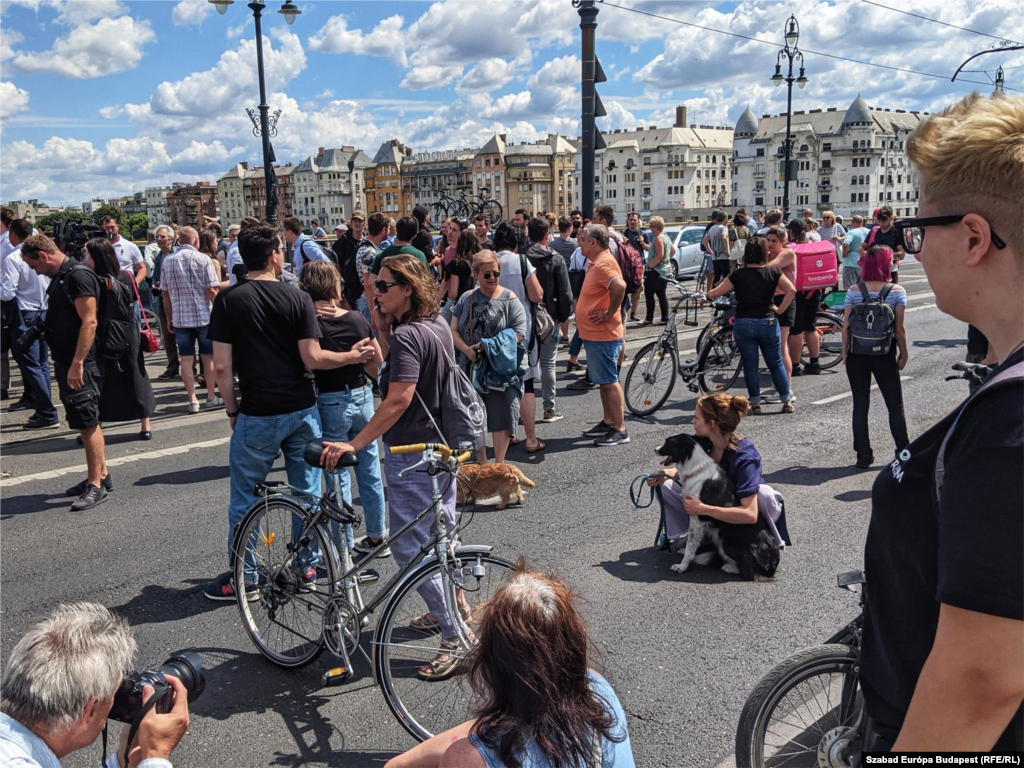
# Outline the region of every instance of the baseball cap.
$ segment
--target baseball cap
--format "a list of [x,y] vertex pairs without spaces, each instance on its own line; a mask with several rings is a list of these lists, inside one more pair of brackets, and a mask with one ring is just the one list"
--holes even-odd
[[343,224],[339,224],[333,229],[337,232],[343,232],[348,231],[348,229],[347,225]]
[[356,209],[351,215],[351,219],[365,221],[366,219],[366,215],[364,211],[360,209]]

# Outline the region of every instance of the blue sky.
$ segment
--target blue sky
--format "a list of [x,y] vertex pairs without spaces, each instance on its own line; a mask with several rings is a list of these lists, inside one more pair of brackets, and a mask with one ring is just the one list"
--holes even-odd
[[[259,159],[259,146],[243,109],[258,104],[252,17],[244,2],[236,2],[222,17],[204,0],[1,0],[0,17],[0,200],[36,197],[51,204],[79,203],[93,196],[112,196],[175,180],[215,179],[237,161]],[[496,131],[518,141],[539,139],[551,131],[576,136],[579,116],[579,19],[569,0],[454,0],[391,2],[296,0],[303,13],[289,28],[272,1],[264,12],[269,103],[283,112],[275,145],[279,160],[299,162],[320,146],[356,145],[372,155],[381,141],[395,137],[417,150],[478,146]],[[599,89],[610,114],[602,128],[671,124],[677,104],[687,104],[690,123],[731,125],[748,104],[758,115],[782,111],[786,93],[770,84],[776,47],[703,31],[605,4],[599,7],[598,52],[610,80]],[[749,0],[729,3],[609,0],[615,4],[778,43],[790,12],[803,22],[802,48],[949,76],[963,58],[997,41],[923,21],[857,0]],[[978,86],[867,67],[807,54],[808,89],[795,95],[794,109],[846,107],[860,91],[874,107],[934,110]],[[984,32],[1010,35],[1015,0],[895,0],[892,5]],[[1024,55],[998,54],[979,61],[979,68],[1024,65]],[[1007,84],[1024,88],[1024,68],[1007,70]],[[988,83],[989,74],[966,76]]]

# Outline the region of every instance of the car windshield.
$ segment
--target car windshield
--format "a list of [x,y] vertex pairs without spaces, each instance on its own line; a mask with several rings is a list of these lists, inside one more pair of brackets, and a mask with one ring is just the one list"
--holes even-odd
[[680,240],[680,244],[694,244],[699,242],[702,238],[702,230],[696,228],[694,229],[690,229],[683,231]]

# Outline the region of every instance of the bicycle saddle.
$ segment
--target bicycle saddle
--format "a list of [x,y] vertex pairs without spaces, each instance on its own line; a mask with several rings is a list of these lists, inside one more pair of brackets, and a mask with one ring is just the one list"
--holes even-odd
[[[304,450],[303,457],[307,464],[314,467],[321,467],[320,458],[324,447],[322,439],[317,439],[308,443]],[[342,455],[338,463],[337,467],[348,467],[358,464],[358,457],[356,453],[348,453]]]

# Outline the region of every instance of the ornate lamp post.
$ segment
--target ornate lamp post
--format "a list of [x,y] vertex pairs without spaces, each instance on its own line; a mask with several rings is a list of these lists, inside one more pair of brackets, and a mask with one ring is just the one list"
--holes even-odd
[[[785,46],[778,54],[775,72],[771,80],[776,86],[780,86],[784,80],[787,84],[787,112],[786,135],[784,148],[785,153],[783,208],[785,221],[790,218],[789,196],[789,190],[791,178],[791,159],[792,149],[791,128],[792,106],[792,86],[795,81],[801,90],[806,86],[808,80],[805,71],[802,52],[798,49],[799,33],[799,25],[795,17],[791,15],[786,25],[785,40]],[[788,59],[788,74],[784,78],[782,72],[782,63],[784,59]],[[794,61],[799,61],[799,74],[797,78],[793,76]]]
[[[261,17],[266,5],[264,0],[254,0],[247,5],[254,14],[255,26],[258,78],[260,95],[259,114],[258,121],[254,110],[246,109],[254,126],[254,135],[262,138],[262,146],[266,195],[266,221],[271,222],[276,221],[276,196],[274,190],[275,175],[273,169],[274,156],[269,139],[277,133],[276,125],[281,113],[278,109],[271,118],[266,99],[262,41]],[[287,0],[278,11],[290,26],[301,12],[292,0]],[[208,0],[222,16],[235,0]]]

